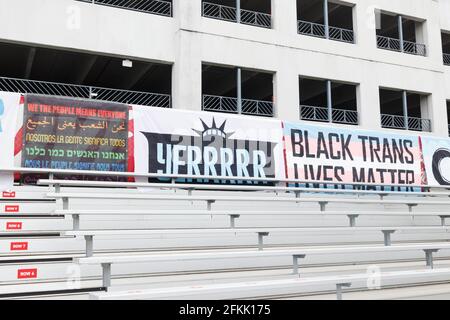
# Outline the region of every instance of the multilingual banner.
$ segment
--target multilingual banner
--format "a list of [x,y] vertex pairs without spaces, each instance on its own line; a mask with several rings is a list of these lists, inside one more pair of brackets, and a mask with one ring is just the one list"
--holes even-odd
[[129,107],[126,105],[114,103],[41,96],[27,95],[25,99],[22,139],[23,138],[21,163],[24,168],[41,168],[75,170],[88,170],[118,172],[128,172],[128,135]]

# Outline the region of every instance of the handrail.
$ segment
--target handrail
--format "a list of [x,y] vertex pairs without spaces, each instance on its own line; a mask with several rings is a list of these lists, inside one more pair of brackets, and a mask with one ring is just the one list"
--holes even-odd
[[[134,290],[121,290],[106,292],[97,292],[89,294],[89,300],[130,300],[171,299],[173,300],[188,296],[191,299],[204,299],[204,297],[210,298],[212,294],[221,293],[221,299],[240,299],[244,300],[249,298],[248,289],[253,290],[253,292],[266,292],[270,291],[274,288],[295,288],[295,292],[300,292],[302,286],[309,289],[311,295],[321,289],[310,290],[314,287],[335,286],[335,290],[329,292],[336,294],[336,300],[342,300],[343,288],[351,286],[367,290],[368,273],[363,273],[359,274],[353,273],[348,275],[301,277],[296,277],[291,279],[263,280],[254,281],[250,283],[232,282],[226,284],[227,292],[233,292],[223,297],[224,285],[212,284],[208,284],[196,287],[190,286],[179,286],[175,288],[145,288],[138,291]],[[394,282],[399,285],[406,283],[414,283],[414,281],[424,283],[424,281],[418,281],[416,277],[428,276],[427,282],[431,281],[431,275],[449,278],[450,274],[450,269],[439,268],[430,270],[384,271],[377,274],[377,279],[383,279],[383,284],[380,284],[380,288],[389,288],[386,283],[392,284]],[[366,283],[365,287],[357,284],[360,283]],[[252,298],[258,294],[251,294]]]
[[[300,105],[300,120],[307,120],[323,122],[329,122],[328,108],[324,107],[310,106],[304,105]],[[358,112],[354,110],[336,109],[333,108],[331,112],[332,112],[332,122],[335,123],[355,125],[359,124],[358,123]]]
[[249,10],[241,9],[241,22],[242,24],[246,24],[256,26],[267,28],[272,28],[272,19],[270,14],[263,13]]
[[[298,33],[315,37],[326,38],[326,26],[322,24],[310,22],[308,21],[298,20],[297,29],[298,27]],[[328,28],[329,39],[349,43],[355,43],[354,35],[354,31],[349,29],[342,28],[330,26]]]
[[382,127],[387,128],[410,130],[418,131],[431,132],[431,119],[426,119],[414,117],[407,117],[399,115],[381,114],[381,121]]
[[[204,111],[215,111],[229,113],[238,113],[238,99],[234,97],[229,97],[210,95],[203,95],[203,102],[202,106]],[[242,114],[262,116],[267,116],[271,117],[274,116],[274,106],[272,102],[259,100],[247,99],[242,99]]]
[[171,96],[167,94],[161,94],[118,89],[90,86],[71,84],[43,81],[4,77],[0,77],[0,91],[34,94],[83,98],[108,101],[131,104],[169,108],[171,107]]
[[138,188],[150,188],[196,190],[216,190],[218,187],[220,190],[237,191],[263,191],[286,192],[301,193],[299,192],[314,193],[358,194],[375,195],[382,197],[389,195],[428,196],[450,196],[450,190],[447,192],[407,192],[387,191],[365,190],[357,190],[343,189],[327,188],[329,189],[319,188],[293,187],[245,185],[222,185],[219,187],[216,185],[172,183],[151,183],[129,182],[90,181],[81,180],[66,180],[38,179],[37,185],[53,186],[82,187],[86,186],[93,187],[127,188],[127,187]]
[[127,0],[75,0],[83,2],[113,7],[123,9],[153,14],[171,17],[172,15],[172,3],[168,1],[152,0],[131,1]]
[[203,175],[169,174],[144,173],[128,172],[95,171],[83,170],[48,169],[25,168],[17,167],[0,169],[0,172],[7,173],[21,173],[38,174],[36,173],[55,175],[93,176],[105,176],[129,178],[144,178],[167,179],[175,183],[177,179],[196,180],[202,179],[203,180],[233,181],[235,182],[240,181],[244,183],[251,182],[255,184],[259,182],[272,183],[305,184],[337,186],[372,187],[397,188],[411,188],[434,189],[450,189],[450,186],[432,186],[412,184],[391,184],[373,183],[351,182],[312,181],[297,179],[262,178],[247,177],[239,176],[207,176]]
[[394,51],[407,53],[416,55],[425,56],[427,55],[426,45],[414,42],[378,35],[377,36],[377,47],[381,49],[391,50]]
[[[237,15],[237,9],[233,7],[206,2],[203,2],[202,7],[202,14],[204,17],[217,19],[227,21],[234,22],[238,22]],[[272,18],[270,14],[259,12],[242,9],[240,11],[239,23],[266,28],[272,28]]]
[[443,59],[444,65],[450,66],[450,54],[448,53],[444,53],[443,55]]

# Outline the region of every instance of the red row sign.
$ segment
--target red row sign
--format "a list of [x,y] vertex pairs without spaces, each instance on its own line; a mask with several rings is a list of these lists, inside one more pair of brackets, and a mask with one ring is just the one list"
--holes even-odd
[[23,225],[22,222],[7,222],[6,225],[6,230],[22,230]]
[[5,205],[5,207],[4,211],[8,213],[15,213],[19,212],[19,205]]
[[9,192],[7,191],[3,191],[2,193],[2,197],[5,198],[15,198],[16,196],[16,192],[14,191]]
[[33,268],[35,269],[19,269],[18,271],[17,278],[20,279],[32,279],[37,278],[37,268]]
[[13,251],[27,251],[28,249],[28,242],[12,242],[10,245],[10,250]]

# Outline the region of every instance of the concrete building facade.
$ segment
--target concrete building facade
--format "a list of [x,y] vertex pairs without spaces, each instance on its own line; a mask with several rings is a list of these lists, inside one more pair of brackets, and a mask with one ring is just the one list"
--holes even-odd
[[[0,0],[0,42],[6,46],[19,45],[30,48],[23,61],[27,61],[23,75],[13,77],[34,80],[32,75],[38,62],[33,48],[62,50],[76,54],[99,55],[133,62],[159,64],[168,68],[170,83],[166,91],[171,97],[171,108],[200,111],[205,108],[205,90],[211,90],[217,98],[223,91],[234,98],[230,112],[237,113],[242,111],[242,98],[254,101],[262,100],[271,110],[262,115],[286,120],[332,122],[337,126],[352,126],[373,130],[410,130],[443,137],[449,135],[450,83],[449,49],[450,19],[450,0],[364,0],[332,1],[314,0],[220,1],[184,0],[162,1],[163,14],[156,9],[147,10],[145,5],[159,5],[159,1],[139,1],[143,6],[130,8],[120,7],[120,1],[31,0]],[[11,77],[8,67],[16,55],[0,53],[0,77]],[[220,68],[231,70],[228,87],[215,81],[212,72],[220,79]],[[81,67],[75,67],[74,72],[88,74],[95,63],[88,59]],[[95,85],[95,77],[81,76],[75,85]],[[158,86],[159,78],[155,75],[147,86],[139,91],[154,92],[152,86]],[[345,103],[353,105],[349,109],[350,120],[341,121],[341,115],[347,117]],[[48,68],[56,68],[53,59],[47,57]],[[333,114],[333,101],[337,110],[336,120]],[[243,87],[230,85],[247,81]],[[248,116],[259,116],[258,112],[253,110]],[[140,81],[139,74],[134,74],[136,84]],[[121,73],[112,73],[110,77],[121,77]],[[56,81],[42,76],[39,80]],[[317,102],[312,109],[306,109],[313,102]]]

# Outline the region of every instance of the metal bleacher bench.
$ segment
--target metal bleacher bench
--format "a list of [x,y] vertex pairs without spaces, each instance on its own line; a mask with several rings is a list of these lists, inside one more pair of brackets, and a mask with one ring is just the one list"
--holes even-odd
[[440,217],[442,226],[446,226],[446,219],[450,218],[450,213],[440,212],[411,212],[391,211],[387,212],[379,211],[296,211],[284,211],[275,212],[271,210],[260,211],[222,210],[207,211],[203,210],[130,210],[101,210],[89,209],[85,210],[79,209],[73,210],[56,210],[49,215],[63,216],[66,215],[74,217],[73,230],[78,230],[80,216],[113,216],[136,215],[142,216],[161,215],[204,215],[208,216],[223,215],[230,217],[230,227],[235,228],[235,222],[240,216],[251,215],[275,215],[273,214],[284,215],[304,216],[311,215],[327,215],[348,216],[349,220],[349,225],[352,227],[356,226],[356,219],[360,216],[406,216],[410,217],[421,216],[431,216]]
[[[450,269],[433,270],[433,253],[442,250],[450,250],[450,242],[392,244],[391,235],[396,232],[407,231],[427,231],[450,232],[445,224],[450,215],[446,210],[450,203],[450,193],[443,187],[436,188],[444,191],[434,191],[430,188],[417,189],[411,192],[397,191],[394,185],[382,190],[362,190],[307,188],[285,181],[271,182],[276,183],[286,183],[290,186],[268,186],[240,184],[226,185],[206,185],[177,183],[172,177],[172,183],[101,182],[97,181],[41,180],[37,184],[51,186],[47,198],[62,200],[62,209],[56,210],[51,214],[73,216],[73,230],[62,232],[61,236],[72,237],[84,237],[86,241],[86,257],[73,258],[73,261],[81,265],[102,265],[103,286],[107,292],[90,295],[95,299],[161,299],[199,293],[217,292],[226,294],[227,290],[240,292],[240,288],[246,290],[250,288],[261,289],[279,286],[305,286],[317,284],[335,285],[339,299],[342,288],[367,277],[367,275],[353,275],[311,279],[299,278],[284,280],[262,281],[252,284],[247,282],[223,285],[211,285],[188,287],[167,288],[119,292],[110,292],[112,264],[126,264],[198,260],[211,260],[266,257],[292,257],[293,274],[298,274],[299,260],[311,255],[379,253],[390,252],[424,252],[428,270],[384,273],[382,278],[414,278],[433,274],[450,275]],[[94,238],[105,236],[142,236],[184,234],[207,235],[205,234],[221,234],[254,233],[258,235],[258,249],[197,250],[190,252],[143,252],[139,254],[110,254],[94,255]],[[109,216],[138,215],[225,215],[230,217],[230,228],[119,230],[80,230],[80,217],[91,215]],[[267,248],[263,249],[265,236],[278,232],[291,232],[300,234],[310,232],[324,233],[329,232],[370,232],[381,232],[384,236],[384,245],[352,245],[315,247]],[[235,221],[243,215],[340,215],[349,217],[349,227],[308,227],[296,228],[292,227],[276,228],[236,228]],[[164,209],[160,210],[100,209],[74,209],[69,206],[71,199],[95,200],[104,199],[205,202],[206,207],[202,209],[187,208],[182,210]],[[399,226],[377,227],[356,227],[356,219],[362,215],[385,216],[433,216],[441,218],[441,226]],[[223,209],[214,210],[214,204],[222,201],[235,203],[256,202],[264,207],[264,203],[317,203],[319,211],[297,211],[293,208],[259,210]],[[403,211],[379,210],[361,211],[353,205],[404,205],[407,210]],[[193,195],[193,191],[261,191],[257,193],[249,193],[239,196],[225,195],[214,192]],[[147,189],[187,190],[187,195],[172,193],[164,194],[146,193]],[[327,204],[351,204],[350,210],[342,211],[329,211]],[[442,210],[416,212],[413,208],[421,205],[443,206]],[[123,193],[110,193],[96,188],[126,188]],[[89,187],[89,189],[77,190],[62,189],[62,187]],[[380,198],[360,197],[360,195],[369,196],[377,196]],[[358,189],[359,183],[354,183],[353,188]],[[385,196],[393,196],[398,198],[392,199]],[[228,298],[237,298],[235,294]]]
[[[293,193],[298,197],[303,193],[345,194],[350,195],[377,195],[382,199],[386,196],[392,195],[399,196],[407,196],[430,197],[445,196],[450,197],[450,192],[432,191],[420,192],[414,191],[410,192],[402,191],[376,190],[368,190],[329,188],[322,188],[270,186],[254,186],[234,184],[235,185],[221,185],[219,190],[228,191],[271,191],[276,193],[283,192]],[[60,192],[62,186],[71,187],[97,187],[102,188],[106,187],[111,188],[147,188],[174,189],[187,190],[190,196],[193,190],[198,190],[213,191],[219,188],[215,185],[202,184],[164,183],[149,183],[127,182],[82,181],[72,180],[58,180],[40,179],[37,184],[51,186],[55,187],[55,192]]]
[[63,199],[63,209],[68,209],[69,199],[117,199],[140,200],[159,200],[182,201],[205,201],[207,204],[207,209],[210,210],[212,204],[219,201],[242,202],[250,202],[252,201],[265,202],[312,203],[319,203],[323,211],[328,203],[343,203],[366,204],[393,204],[406,205],[410,208],[419,205],[450,205],[450,200],[429,200],[407,199],[394,199],[384,200],[355,198],[325,198],[313,197],[309,198],[273,197],[253,197],[245,196],[241,197],[221,196],[191,196],[140,194],[122,194],[122,195],[107,193],[47,193],[48,198]]
[[392,246],[391,235],[398,231],[435,231],[450,232],[450,227],[434,226],[427,227],[399,226],[397,227],[325,227],[273,228],[245,228],[197,229],[162,229],[144,230],[140,229],[136,230],[93,230],[71,231],[62,232],[61,235],[65,236],[84,237],[86,242],[86,256],[89,257],[93,256],[94,250],[94,237],[103,236],[145,236],[179,234],[193,234],[197,235],[204,234],[222,234],[227,233],[231,234],[246,233],[254,233],[258,235],[258,249],[263,251],[263,238],[271,233],[282,232],[294,232],[299,234],[311,232],[321,233],[328,232],[361,232],[380,231],[384,236],[384,246]]
[[[340,275],[335,272],[349,274],[354,269],[341,266],[359,263],[364,259],[379,262],[393,271],[381,274],[384,283],[390,279],[418,282],[441,281],[450,276],[450,268],[434,269],[432,256],[439,251],[441,260],[450,252],[450,242],[447,236],[450,230],[446,225],[446,219],[450,218],[450,192],[447,186],[429,187],[406,185],[380,185],[361,183],[310,182],[256,178],[166,176],[157,174],[115,173],[14,168],[12,172],[49,173],[51,178],[39,180],[38,184],[45,187],[33,187],[23,196],[39,192],[39,201],[56,203],[45,207],[45,216],[72,217],[73,227],[67,226],[65,219],[61,229],[74,229],[52,231],[53,237],[42,241],[47,245],[60,238],[66,239],[56,244],[58,259],[64,259],[64,265],[57,265],[63,269],[69,261],[85,266],[81,280],[93,280],[101,266],[103,286],[107,292],[91,293],[92,299],[160,299],[186,297],[215,297],[232,299],[257,297],[277,287],[281,293],[303,287],[306,294],[312,289],[336,290],[339,299],[344,287],[367,281],[367,274]],[[349,227],[332,219],[333,226],[323,227],[330,222],[319,219],[305,219],[308,225],[319,220],[320,227],[293,227],[291,217],[283,227],[235,227],[240,216],[253,216],[242,223],[256,222],[258,216],[279,216],[337,216],[348,217]],[[229,217],[229,226],[215,229],[216,221],[211,222],[211,228],[199,228],[189,221],[189,229],[175,229],[174,216],[165,220],[164,215],[182,216],[199,215]],[[104,176],[149,179],[167,179],[170,183],[156,183],[60,180],[52,178],[56,176]],[[359,216],[441,217],[441,226],[433,219],[424,220],[423,225],[417,226],[423,220],[397,219],[394,225],[406,222],[406,226],[384,226],[387,222],[370,221],[370,226],[355,226]],[[30,251],[0,258],[7,263],[27,264],[31,261],[51,261],[55,258],[54,251],[45,252],[35,260]],[[224,272],[226,261],[238,266],[238,270],[250,270],[242,278],[232,274],[228,284],[217,284],[218,279],[203,274]],[[307,278],[308,272],[317,273],[315,259],[307,260],[308,271],[302,268],[301,278],[299,274],[300,260],[322,254],[318,260],[326,266],[337,265],[343,269],[327,268],[326,276]],[[154,220],[161,229],[140,229],[142,218],[128,220],[126,225],[133,229],[124,230],[117,216],[133,216],[154,215],[148,225]],[[178,263],[189,263],[196,262],[190,266],[198,276],[191,278],[184,273],[166,285],[164,276],[181,268]],[[38,231],[19,231],[11,230],[0,235],[10,242],[9,238],[51,235],[44,229]],[[392,243],[391,236],[403,232],[407,233],[436,232],[436,234],[423,236]],[[427,261],[422,270],[397,271],[393,268],[410,268],[409,255]],[[79,244],[76,238],[85,238],[86,252],[65,251],[64,243]],[[200,181],[195,179],[225,180],[233,184],[218,185],[179,183],[183,181]],[[124,288],[111,287],[112,269],[120,276],[117,285],[125,283],[127,291],[113,292]],[[210,238],[220,243],[220,235],[245,234],[241,239],[233,239],[223,236],[227,245],[211,245]],[[149,281],[165,287],[159,288],[147,286],[139,280],[132,284],[130,279],[150,279]],[[285,243],[294,238],[306,239],[287,245],[277,243],[267,236],[278,237]],[[80,218],[89,217],[87,224],[95,230],[80,230]],[[274,272],[276,278],[271,278],[272,269],[285,268],[288,263],[293,272]],[[35,285],[50,281],[44,276],[48,269],[43,269]],[[136,204],[136,209],[128,209],[129,200],[141,200],[146,202]],[[371,235],[361,240],[365,232],[373,232],[381,237],[379,242]],[[346,236],[345,242],[337,242],[335,232]],[[174,202],[181,204],[175,209],[168,209],[165,204]],[[60,275],[51,271],[49,279],[65,279]],[[255,247],[247,245],[249,236],[255,236]],[[265,281],[245,281],[256,276]],[[147,243],[133,238],[151,238]],[[169,245],[165,242],[164,235],[170,235]],[[194,284],[190,286],[181,285],[178,281]],[[189,242],[177,234],[188,235]],[[314,241],[323,234],[326,240]],[[152,267],[147,270],[147,265],[135,266],[144,262]],[[312,202],[313,206],[295,205]],[[106,230],[106,225],[119,229]],[[89,216],[101,216],[98,220]],[[396,254],[405,251],[408,255]],[[94,242],[98,249],[94,253]],[[222,200],[227,206],[220,206]],[[292,206],[281,205],[289,202]],[[34,217],[33,212],[25,212]]]
[[[338,215],[347,215],[350,221],[350,226],[355,226],[355,222],[357,217],[364,214],[377,215],[407,215],[436,216],[440,217],[443,225],[445,225],[445,220],[450,217],[450,213],[444,211],[435,213],[417,212],[413,212],[412,208],[419,205],[450,205],[450,201],[436,200],[402,199],[401,200],[395,199],[381,200],[375,199],[325,198],[313,197],[309,198],[275,197],[249,197],[213,196],[189,196],[165,195],[130,194],[84,193],[67,193],[48,193],[46,197],[57,199],[62,199],[63,205],[63,210],[55,210],[54,215],[71,215],[73,218],[73,226],[74,230],[79,230],[79,221],[80,215],[122,215],[126,214],[145,215],[170,214],[175,215],[179,214],[184,215],[188,214],[209,215],[226,215],[230,216],[230,224],[233,228],[235,219],[242,214],[273,214],[273,211],[265,213],[261,211],[256,212],[235,210],[225,211],[216,211],[212,210],[212,204],[219,201],[242,202],[277,202],[300,203],[318,203],[320,207],[320,212],[292,212],[292,214],[299,215],[315,214]],[[206,201],[206,211],[196,210],[163,210],[159,211],[145,210],[69,210],[69,199],[117,199],[140,200],[159,200],[182,201]],[[373,204],[391,204],[404,205],[408,206],[408,212],[400,212],[390,211],[387,213],[378,211],[369,213],[357,212],[353,209],[349,212],[335,211],[326,211],[326,205],[330,203]],[[287,210],[279,213],[282,214],[291,214]]]
[[450,243],[415,244],[386,246],[355,246],[333,247],[330,246],[319,248],[277,249],[258,251],[253,250],[216,252],[186,253],[147,254],[137,255],[107,255],[78,258],[74,258],[74,263],[82,265],[102,265],[102,271],[103,287],[107,290],[111,285],[111,264],[155,262],[220,259],[254,258],[291,256],[293,259],[293,273],[298,274],[299,265],[298,260],[304,258],[308,255],[313,255],[355,253],[397,252],[408,251],[424,251],[427,266],[433,269],[433,254],[439,250],[450,249]]
[[[367,288],[367,285],[370,280],[370,274],[364,273],[362,274],[356,274],[340,276],[336,276],[301,278],[295,278],[275,280],[251,281],[233,283],[213,284],[197,284],[189,286],[165,288],[158,288],[138,290],[96,292],[89,295],[90,300],[128,300],[151,299],[155,300],[178,299],[246,299],[260,296],[262,292],[272,292],[277,289],[283,293],[287,291],[297,293],[303,290],[308,292],[315,291],[322,292],[331,290],[335,290],[337,300],[342,300],[343,288],[352,286],[362,288]],[[398,284],[405,280],[410,281],[412,280],[424,282],[424,278],[429,281],[433,278],[441,279],[450,277],[450,269],[446,268],[440,269],[432,269],[404,271],[380,272],[377,276],[381,280],[379,284],[375,284],[374,289],[379,289],[387,284]]]

